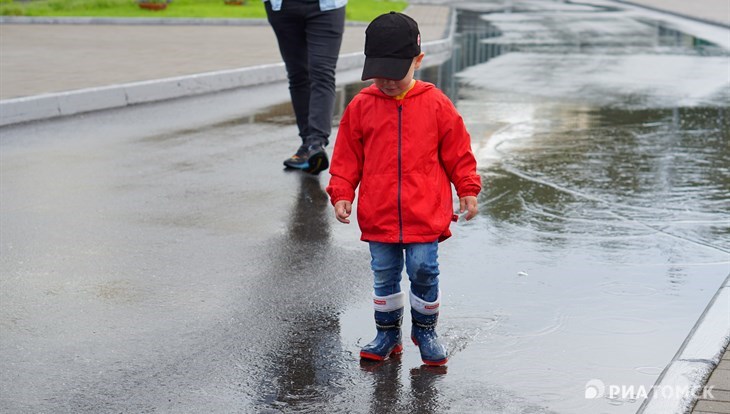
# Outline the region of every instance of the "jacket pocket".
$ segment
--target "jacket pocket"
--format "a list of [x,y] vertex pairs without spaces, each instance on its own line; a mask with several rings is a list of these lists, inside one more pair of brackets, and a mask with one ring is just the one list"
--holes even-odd
[[[444,193],[443,182],[438,176],[433,177],[422,174],[415,173],[403,175],[402,190],[402,206],[404,233],[418,235],[439,235],[448,227],[450,215],[444,208]],[[446,191],[450,193],[450,188]]]
[[398,231],[397,188],[397,178],[390,174],[365,176],[360,185],[358,196],[357,216],[361,230],[366,233],[374,233],[384,235],[391,237],[397,237]]

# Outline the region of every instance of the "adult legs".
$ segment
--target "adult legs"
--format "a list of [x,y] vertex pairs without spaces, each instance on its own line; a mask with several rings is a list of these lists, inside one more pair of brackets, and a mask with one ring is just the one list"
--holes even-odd
[[292,104],[294,111],[299,132],[303,145],[309,134],[309,107],[311,99],[307,43],[306,28],[306,4],[293,1],[284,1],[281,10],[275,11],[271,10],[271,5],[268,1],[264,3],[266,9],[268,20],[275,33],[281,55],[286,67]]
[[280,11],[273,11],[269,2],[265,2],[268,19],[276,35],[281,55],[286,65],[292,102],[302,143],[296,154],[283,163],[289,168],[298,168],[316,175],[330,165],[324,148],[329,142],[335,97],[335,72],[344,30],[345,7],[321,12],[318,0],[306,1],[285,1]]
[[308,138],[310,144],[319,144],[325,147],[329,143],[335,98],[335,71],[344,31],[345,15],[345,7],[323,12],[318,10],[309,14],[305,26],[309,67],[310,88],[308,122]]

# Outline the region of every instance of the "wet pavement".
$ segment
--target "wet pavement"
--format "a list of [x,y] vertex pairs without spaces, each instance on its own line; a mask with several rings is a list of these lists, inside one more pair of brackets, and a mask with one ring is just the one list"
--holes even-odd
[[[52,19],[46,18],[11,20],[17,23],[3,23],[0,15],[0,95],[0,100],[27,97],[45,93],[57,93],[80,89],[183,76],[192,76],[202,73],[232,70],[260,65],[281,63],[281,58],[274,34],[266,19],[237,19],[234,25],[231,20],[166,19],[166,24],[154,24],[157,19],[96,19],[94,24],[81,24],[78,19]],[[416,3],[408,8],[408,13],[418,20],[423,42],[442,39],[448,23],[449,7]],[[347,22],[343,38],[340,54],[362,52],[366,22]],[[257,6],[264,7],[259,0]]]
[[694,19],[716,25],[730,28],[730,3],[722,0],[705,0],[698,2],[696,1],[691,3],[680,0],[617,0],[622,3],[636,5],[646,8],[674,14],[681,16],[689,16]]
[[[283,87],[273,86],[4,128],[0,145],[0,304],[0,407],[7,412],[202,412],[635,413],[643,399],[627,396],[586,399],[586,382],[651,387],[730,270],[730,150],[729,87],[720,69],[729,62],[727,52],[707,41],[607,8],[573,4],[514,1],[508,13],[462,14],[457,60],[423,75],[440,82],[456,101],[470,131],[485,186],[478,219],[454,225],[455,237],[440,246],[444,315],[440,327],[452,356],[447,369],[422,368],[416,348],[408,344],[402,358],[379,364],[360,364],[358,350],[374,333],[371,319],[369,254],[355,226],[336,223],[323,190],[329,176],[311,177],[279,170],[296,134]],[[340,88],[340,108],[362,85],[355,84]],[[593,16],[589,33],[574,20]],[[529,39],[534,32],[543,32],[540,43]]]

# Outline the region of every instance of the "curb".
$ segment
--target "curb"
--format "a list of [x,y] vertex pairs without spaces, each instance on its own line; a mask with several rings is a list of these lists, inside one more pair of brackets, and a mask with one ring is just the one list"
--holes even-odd
[[82,89],[66,92],[46,94],[4,100],[0,101],[0,126],[108,109],[177,98],[185,96],[214,92],[278,81],[286,79],[286,72],[283,64],[270,64],[231,70],[202,73],[193,75]]
[[[637,414],[684,414],[689,410],[704,386],[709,376],[718,364],[722,355],[730,340],[730,326],[728,322],[730,311],[730,273],[711,300],[683,343],[678,351],[659,377],[643,403],[638,409]],[[689,390],[683,395],[678,392],[673,392],[671,399],[655,393],[657,389],[665,389],[665,387],[674,390]]]
[[152,17],[126,18],[90,17],[38,17],[16,16],[4,16],[0,18],[0,24],[17,24],[30,25],[34,24],[43,25],[159,25],[163,26],[186,25],[217,25],[226,26],[230,25],[243,26],[261,26],[269,24],[265,19],[235,19],[223,18],[219,19],[213,18],[156,18]]
[[[230,26],[266,26],[270,23],[265,19],[206,18],[148,18],[144,17],[132,18],[88,17],[39,17],[17,16],[0,16],[0,24],[47,25],[140,25],[172,26],[187,25]],[[364,27],[369,23],[363,22],[346,21],[346,26],[359,27]]]
[[[137,82],[90,88],[4,100],[0,100],[0,127],[15,124],[78,114],[179,98],[285,81],[287,77],[284,62],[273,64],[261,65],[243,68]],[[447,35],[442,39],[423,43],[422,50],[428,54],[424,68],[445,62],[451,56],[456,14],[451,11],[447,25]],[[361,51],[338,56],[337,73],[362,67],[365,57]]]
[[730,28],[730,24],[722,22],[689,15],[664,9],[643,4],[628,0],[612,0],[615,2],[633,6],[642,8],[687,19],[724,28]]

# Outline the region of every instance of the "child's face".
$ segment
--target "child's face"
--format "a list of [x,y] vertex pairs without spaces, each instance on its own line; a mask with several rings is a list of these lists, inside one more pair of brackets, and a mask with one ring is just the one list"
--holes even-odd
[[420,68],[424,53],[422,53],[418,56],[414,57],[413,61],[408,72],[404,78],[399,80],[394,80],[382,78],[375,78],[373,79],[376,86],[385,94],[392,97],[398,96],[407,90],[412,82],[415,70]]

